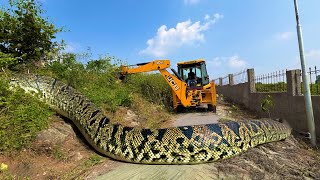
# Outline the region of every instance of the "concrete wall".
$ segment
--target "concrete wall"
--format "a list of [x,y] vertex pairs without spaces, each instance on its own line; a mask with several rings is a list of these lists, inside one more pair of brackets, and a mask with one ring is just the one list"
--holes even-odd
[[[296,91],[300,88],[287,88],[292,90],[291,91],[285,92],[267,93],[255,92],[254,86],[252,84],[252,79],[248,81],[250,82],[234,85],[217,86],[216,90],[218,94],[223,94],[225,98],[226,98],[238,104],[242,104],[243,105],[250,110],[257,112],[257,115],[264,117],[269,117],[268,113],[263,113],[261,110],[261,104],[263,99],[268,95],[272,97],[274,105],[274,108],[271,108],[270,111],[271,118],[282,118],[288,121],[292,128],[297,131],[308,132],[306,113],[304,99],[305,98]],[[320,96],[312,96],[315,123],[316,131],[317,136],[320,137]],[[287,79],[288,86],[292,86],[292,84],[301,84],[296,82],[296,80],[291,79]],[[292,76],[286,77],[290,78],[294,76]]]
[[232,86],[228,85],[222,86],[218,86],[217,88],[217,92],[218,94],[222,94],[226,97],[229,98],[230,96],[230,100],[236,103],[245,105],[247,108],[249,105],[249,90],[248,83],[244,83],[240,84]]
[[[288,96],[287,93],[249,93],[249,106],[245,106],[249,109],[256,112],[261,112],[261,103],[264,98],[268,95],[272,97],[274,104],[274,108],[271,109],[270,114],[272,118],[282,118],[287,120],[293,129],[300,131],[307,132],[308,130],[306,114],[304,98],[303,96]],[[312,96],[314,115],[315,123],[317,134],[320,138],[320,96]],[[268,117],[268,114],[264,113],[261,113],[262,117]]]

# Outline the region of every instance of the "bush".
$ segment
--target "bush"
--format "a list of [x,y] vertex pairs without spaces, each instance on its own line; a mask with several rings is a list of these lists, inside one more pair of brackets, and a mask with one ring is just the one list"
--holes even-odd
[[133,92],[124,85],[120,83],[116,76],[119,71],[119,67],[110,63],[115,59],[112,57],[103,57],[97,60],[93,60],[89,61],[86,65],[84,65],[76,61],[77,55],[73,54],[65,54],[61,62],[57,61],[47,65],[47,67],[37,72],[43,75],[48,75],[63,81],[76,89],[88,97],[94,103],[99,106],[103,106],[112,112],[116,111],[118,106],[125,106],[127,107],[131,105],[132,99],[130,93]]
[[69,54],[65,54],[62,56],[62,60],[61,62],[55,61],[50,64],[47,65],[46,68],[40,70],[39,74],[49,75],[53,77],[64,81],[70,85],[74,87],[82,83],[82,76],[84,72],[84,65],[76,61],[76,56],[75,54],[67,53]]
[[24,90],[18,89],[11,91],[8,88],[8,83],[1,77],[0,84],[0,151],[7,151],[15,149],[19,149],[26,146],[30,144],[35,137],[38,132],[46,128],[48,124],[48,118],[52,113],[47,106],[43,103],[37,100],[37,98],[30,95],[24,93]]
[[104,105],[105,108],[113,112],[116,111],[117,107],[120,106],[125,106],[127,107],[131,105],[132,99],[130,95],[131,91],[123,85],[119,83],[117,83],[117,79],[113,77],[113,79],[107,76],[111,74],[96,74],[87,72],[83,77],[83,81],[84,81],[77,89],[84,94],[97,105],[100,106]]
[[148,74],[144,73],[146,74],[135,74],[127,76],[126,83],[127,83],[127,87],[140,94],[144,97],[151,102],[161,105],[164,105],[167,109],[168,110],[172,110],[172,90],[168,83],[166,81],[162,76],[162,75],[158,73],[156,74]]
[[39,73],[46,75],[49,75],[67,83],[84,94],[96,104],[100,106],[104,106],[107,110],[114,112],[120,106],[129,107],[132,103],[132,93],[136,93],[140,94],[149,101],[153,103],[165,106],[168,110],[172,110],[172,92],[170,87],[161,74],[149,74],[145,73],[128,75],[124,83],[121,83],[117,76],[120,73],[119,66],[112,63],[118,60],[114,57],[105,56],[97,60],[90,60],[85,66],[82,64],[76,61],[78,55],[72,54],[65,54],[61,62],[54,62],[50,64],[43,70]]

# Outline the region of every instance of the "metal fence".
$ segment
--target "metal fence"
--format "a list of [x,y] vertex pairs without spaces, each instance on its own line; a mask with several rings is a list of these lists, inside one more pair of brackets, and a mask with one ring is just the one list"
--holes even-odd
[[229,83],[229,76],[225,76],[227,77],[223,77],[222,80],[222,86],[230,84]]
[[242,83],[244,83],[248,82],[248,77],[247,72],[248,71],[244,70],[243,71],[233,74],[234,85]]
[[259,92],[285,92],[287,91],[287,87],[286,70],[281,70],[283,71],[277,71],[261,75],[255,77],[255,83],[256,91]]
[[[310,86],[309,84],[311,94],[314,95],[320,95],[320,69],[317,69],[316,65],[314,68],[312,68],[310,67],[308,72],[307,72],[309,80]],[[304,94],[304,90],[303,83],[301,85],[301,93]],[[300,70],[300,72],[300,77],[302,74]],[[302,80],[301,81],[302,83]]]
[[219,85],[219,78],[217,78],[213,80],[215,84],[215,85]]

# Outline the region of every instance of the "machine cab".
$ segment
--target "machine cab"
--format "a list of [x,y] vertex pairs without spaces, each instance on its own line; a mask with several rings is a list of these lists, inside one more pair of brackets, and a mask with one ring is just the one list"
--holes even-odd
[[177,64],[178,72],[179,76],[187,83],[189,87],[201,87],[206,85],[209,84],[209,77],[207,73],[205,61],[203,60],[193,60],[195,61],[191,61],[181,62]]

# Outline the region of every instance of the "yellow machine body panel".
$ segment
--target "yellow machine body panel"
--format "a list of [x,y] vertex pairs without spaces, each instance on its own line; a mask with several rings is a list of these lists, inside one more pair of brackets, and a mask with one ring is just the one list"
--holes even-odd
[[193,64],[203,62],[205,62],[205,60],[201,59],[197,60],[192,60],[188,61],[180,62],[177,63],[178,67],[180,65]]

